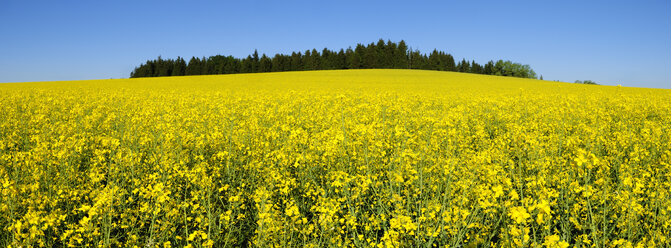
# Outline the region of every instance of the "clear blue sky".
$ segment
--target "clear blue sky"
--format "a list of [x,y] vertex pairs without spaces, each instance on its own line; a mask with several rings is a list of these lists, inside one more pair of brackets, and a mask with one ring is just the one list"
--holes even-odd
[[380,38],[396,41],[403,39],[413,48],[425,52],[435,49],[447,51],[459,59],[464,58],[481,62],[496,59],[507,59],[529,65],[546,79],[563,81],[592,80],[605,84],[644,87],[671,88],[671,1],[441,1],[416,3],[410,1],[228,1],[58,1],[0,0],[0,82],[39,81],[126,78],[135,66],[160,55],[165,58],[222,55],[246,56],[255,50],[271,55],[315,48],[341,49],[360,43],[375,42]]

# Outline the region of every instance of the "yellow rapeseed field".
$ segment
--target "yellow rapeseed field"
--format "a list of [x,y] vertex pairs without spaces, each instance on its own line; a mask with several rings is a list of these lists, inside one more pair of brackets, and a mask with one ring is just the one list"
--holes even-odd
[[670,247],[671,239],[671,90],[586,85],[446,72],[406,70],[346,70],[83,81],[0,84],[0,245],[7,247],[349,247]]

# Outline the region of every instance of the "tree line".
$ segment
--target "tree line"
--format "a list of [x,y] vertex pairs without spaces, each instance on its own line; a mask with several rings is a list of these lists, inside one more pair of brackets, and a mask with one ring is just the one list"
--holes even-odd
[[598,85],[599,84],[591,80],[583,80],[585,81],[580,80],[576,80],[575,83],[580,84]]
[[337,51],[325,48],[320,51],[315,49],[287,54],[275,54],[272,58],[263,53],[260,57],[256,50],[245,58],[219,55],[201,58],[193,57],[187,63],[184,58],[170,59],[164,59],[160,56],[156,59],[147,61],[134,69],[130,74],[130,78],[169,76],[200,75],[246,73],[318,70],[357,69],[416,69],[459,72],[527,78],[537,78],[536,73],[527,65],[500,60],[481,64],[463,59],[455,63],[455,59],[451,54],[435,49],[428,54],[423,54],[416,50],[411,50],[403,40],[397,43],[380,39],[377,43],[373,42],[367,45],[359,44],[354,48],[341,49]]

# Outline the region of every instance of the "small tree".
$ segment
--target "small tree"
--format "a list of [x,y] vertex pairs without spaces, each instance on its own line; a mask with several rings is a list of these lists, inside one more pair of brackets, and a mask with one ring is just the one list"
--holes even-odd
[[580,84],[599,85],[595,82],[590,80],[580,81],[582,80],[576,80],[575,83]]

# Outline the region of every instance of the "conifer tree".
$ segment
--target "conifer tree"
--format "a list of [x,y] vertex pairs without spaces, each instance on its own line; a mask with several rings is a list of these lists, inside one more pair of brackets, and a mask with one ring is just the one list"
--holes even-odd
[[312,59],[311,71],[312,70],[318,70],[323,69],[321,66],[321,57],[319,53],[316,49],[313,49],[311,53]]
[[348,62],[348,68],[351,69],[361,69],[363,65],[363,59],[365,55],[365,52],[366,48],[361,44],[357,44],[356,48],[352,52],[352,54]]
[[387,64],[386,55],[387,51],[386,44],[383,39],[380,39],[375,46],[374,52],[375,60],[375,66],[371,68],[387,68]]
[[344,49],[340,49],[338,53],[334,56],[335,58],[333,59],[334,69],[346,69],[347,60],[346,55]]
[[233,56],[228,56],[225,64],[224,67],[223,73],[226,74],[240,73],[240,60],[232,57]]
[[493,61],[489,60],[485,65],[483,69],[483,74],[492,75],[494,74],[494,66]]
[[271,60],[271,71],[275,72],[284,71],[284,56],[279,54],[276,54]]
[[174,65],[172,71],[172,76],[181,76],[185,75],[186,65],[186,63],[183,58],[182,58],[178,56],[178,57],[174,63]]
[[447,71],[456,71],[456,68],[455,61],[452,55],[448,54],[446,56],[446,65]]
[[292,55],[292,70],[298,71],[303,70],[304,66],[304,59],[302,54],[300,53],[302,52],[299,52]]
[[425,55],[423,55],[418,51],[420,50],[414,50],[416,51],[411,51],[409,55],[409,64],[410,69],[422,69],[425,67],[424,63],[425,65],[427,59]]
[[249,72],[259,72],[259,63],[260,57],[259,59],[258,51],[255,49],[253,54],[251,58],[251,71]]
[[199,64],[200,59],[196,58],[197,57],[192,57],[189,62],[185,71],[185,75],[199,75],[201,70]]
[[242,60],[241,63],[240,72],[243,73],[250,73],[254,72],[253,62],[253,58],[250,56],[248,56],[248,57]]
[[366,47],[361,68],[364,69],[378,68],[377,65],[377,49],[375,43],[371,43]]
[[439,52],[435,49],[434,49],[429,56],[428,64],[427,64],[425,69],[432,70],[440,70],[440,60],[439,56],[440,56]]
[[333,65],[334,59],[332,55],[331,57],[331,51],[327,50],[329,49],[324,48],[322,51],[320,58],[320,63],[321,61],[320,68],[321,69],[323,69],[328,70],[333,69]]
[[260,59],[259,66],[259,72],[270,72],[272,68],[272,63],[269,57],[267,57],[264,53]]
[[401,40],[396,48],[396,50],[394,53],[394,68],[401,69],[407,69],[408,67],[408,48],[405,42],[406,41]]
[[473,73],[482,74],[483,72],[483,67],[479,64],[477,63],[473,60],[471,64],[471,72]]
[[457,70],[460,72],[470,72],[470,63],[464,59],[462,59],[462,60],[457,66]]
[[306,50],[303,57],[303,70],[312,70],[313,64],[313,57],[310,50]]

